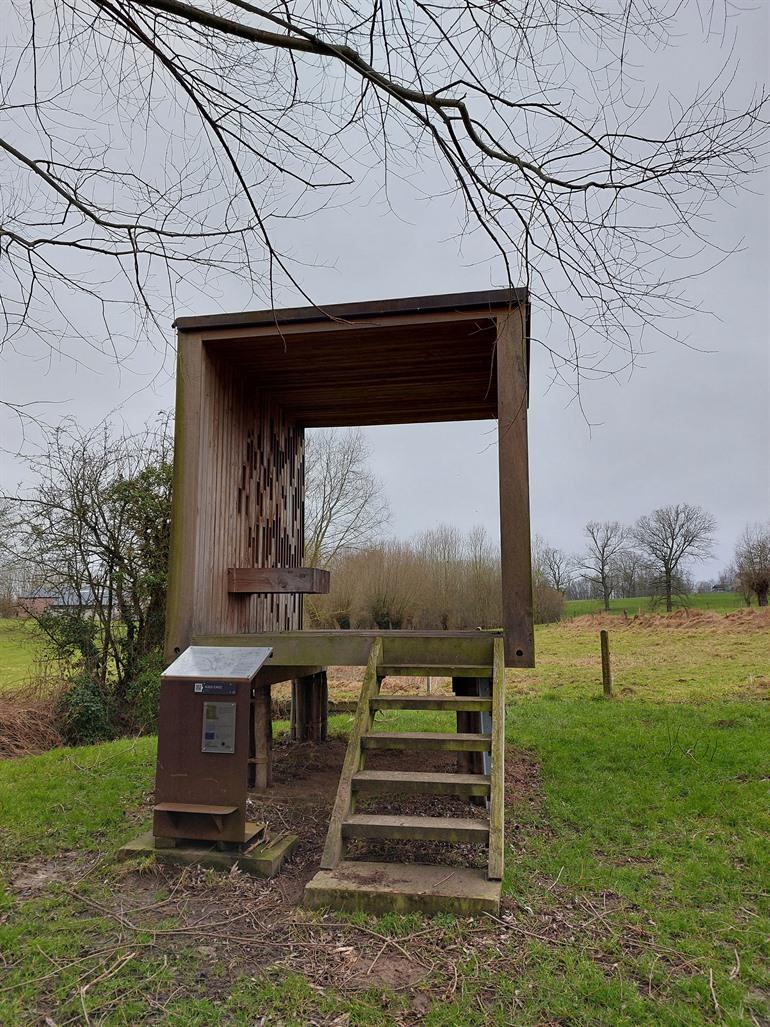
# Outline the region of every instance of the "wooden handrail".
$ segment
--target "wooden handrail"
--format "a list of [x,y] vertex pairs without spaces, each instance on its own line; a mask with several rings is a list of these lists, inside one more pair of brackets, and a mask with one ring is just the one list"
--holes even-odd
[[378,674],[378,666],[382,659],[383,642],[381,638],[376,638],[372,643],[362,685],[355,716],[340,776],[336,798],[330,821],[320,865],[322,869],[333,869],[339,861],[343,850],[342,827],[343,821],[350,811],[353,775],[360,769],[362,749],[361,741],[364,735],[372,728],[373,712],[370,706],[370,699],[378,694],[380,681]]
[[488,876],[489,880],[501,880],[504,872],[504,800],[505,734],[505,663],[503,638],[494,639],[494,654],[492,688],[492,740],[489,849]]

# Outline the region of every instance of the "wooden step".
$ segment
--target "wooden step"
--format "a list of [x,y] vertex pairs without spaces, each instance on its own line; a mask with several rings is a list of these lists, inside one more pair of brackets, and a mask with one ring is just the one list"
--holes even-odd
[[492,709],[492,697],[448,696],[418,695],[385,695],[381,694],[370,700],[370,708],[376,710],[443,710],[469,712],[486,712]]
[[360,794],[434,794],[468,796],[488,796],[490,792],[490,777],[486,775],[431,772],[415,772],[364,770],[356,773],[352,781],[353,789]]
[[458,915],[499,914],[501,882],[488,880],[484,870],[437,865],[342,861],[332,869],[320,870],[306,886],[304,894],[304,906],[314,909],[328,907],[353,912],[361,911],[374,914],[420,912],[428,915],[446,911]]
[[351,814],[343,820],[342,831],[344,838],[405,839],[429,841],[443,841],[459,843],[474,843],[487,845],[489,840],[489,823],[483,819],[371,814]]
[[493,671],[492,667],[488,665],[426,665],[385,663],[378,666],[378,673],[380,677],[400,676],[441,678],[446,677],[487,678],[491,679]]
[[405,749],[467,751],[491,751],[491,736],[472,733],[404,732],[399,733],[389,732],[370,732],[362,736],[361,742],[363,749]]

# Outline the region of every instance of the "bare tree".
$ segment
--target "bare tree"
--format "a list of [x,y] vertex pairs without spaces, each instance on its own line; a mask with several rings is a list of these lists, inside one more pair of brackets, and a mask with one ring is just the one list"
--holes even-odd
[[617,589],[623,598],[632,598],[644,595],[647,587],[645,562],[641,554],[629,545],[617,557],[614,562],[614,577]]
[[106,428],[85,432],[66,422],[50,436],[44,451],[29,460],[35,482],[25,495],[2,498],[14,506],[12,531],[2,540],[5,553],[19,566],[28,568],[62,600],[58,612],[31,610],[48,642],[52,655],[83,675],[124,714],[130,685],[148,657],[159,651],[163,640],[171,505],[172,459],[168,418],[137,436],[116,436]]
[[666,609],[669,613],[673,608],[673,596],[678,590],[678,578],[682,577],[686,561],[707,559],[712,553],[717,520],[699,506],[683,503],[657,508],[650,515],[641,517],[636,523],[633,533],[636,543],[655,570],[658,584],[665,599]]
[[555,590],[562,593],[566,593],[568,589],[574,573],[574,558],[558,548],[543,543],[541,550],[540,559],[543,575],[548,585]]
[[618,559],[628,546],[629,536],[628,529],[617,521],[591,521],[586,524],[584,531],[588,542],[581,564],[585,577],[598,591],[602,599],[605,611],[609,611]]
[[490,628],[500,624],[500,595],[501,591],[499,550],[490,539],[486,529],[481,525],[476,525],[468,533],[465,546],[464,603],[474,627]]
[[18,553],[16,546],[16,525],[18,513],[13,502],[0,498],[0,617],[17,615],[24,610],[19,605],[19,598],[30,595],[38,587],[44,583],[44,573],[34,562],[29,553]]
[[327,567],[341,552],[363,549],[377,541],[389,520],[390,511],[380,483],[368,467],[369,450],[363,433],[358,429],[310,431],[306,437],[305,462],[306,466],[305,559],[310,565]]
[[[266,6],[247,0],[11,0],[3,6],[4,47],[0,55],[0,162],[4,182],[0,218],[0,299],[7,343],[27,333],[38,346],[80,339],[120,356],[142,329],[158,338],[167,311],[231,277],[272,304],[281,285],[306,294],[280,228],[288,220],[309,215],[369,179],[389,197],[390,176],[423,178],[427,168],[438,168],[459,204],[458,225],[481,234],[504,282],[528,285],[537,303],[565,321],[549,347],[556,373],[577,379],[628,367],[635,360],[637,328],[656,327],[657,316],[686,303],[682,285],[700,266],[709,209],[753,170],[767,136],[764,95],[736,95],[731,56],[706,85],[682,83],[675,97],[653,80],[648,88],[628,71],[699,24],[699,0],[604,0],[501,0],[497,2],[392,0],[366,5],[339,0]],[[712,16],[700,20],[707,44],[723,10],[723,49],[729,56],[729,0],[715,0]],[[670,271],[673,257],[686,260],[678,280]],[[93,314],[106,330],[95,335],[86,328]]]
[[464,585],[458,572],[463,558],[463,540],[460,531],[453,525],[442,523],[416,537],[414,548],[425,569],[423,592],[423,616],[432,626],[446,630],[456,626],[454,615],[458,608],[458,598]]
[[737,543],[735,556],[736,576],[742,591],[756,594],[759,607],[768,606],[768,595],[770,591],[770,524],[761,524],[747,525]]
[[564,606],[564,594],[553,587],[546,566],[545,552],[549,547],[541,535],[535,535],[532,542],[532,567],[534,619],[536,623],[545,623],[557,621],[561,618]]

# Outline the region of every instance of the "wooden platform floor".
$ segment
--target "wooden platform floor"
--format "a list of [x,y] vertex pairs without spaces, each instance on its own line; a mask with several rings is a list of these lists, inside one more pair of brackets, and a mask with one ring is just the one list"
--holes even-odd
[[304,906],[314,909],[329,907],[350,912],[361,911],[377,914],[389,912],[420,912],[430,914],[445,912],[466,915],[486,913],[499,914],[501,882],[488,880],[485,870],[437,865],[370,862],[342,861],[333,870],[320,870],[305,887]]

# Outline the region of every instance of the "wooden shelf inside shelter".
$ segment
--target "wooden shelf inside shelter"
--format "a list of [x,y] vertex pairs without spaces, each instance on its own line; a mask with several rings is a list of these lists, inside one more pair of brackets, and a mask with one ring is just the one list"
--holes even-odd
[[246,594],[327,594],[330,590],[330,573],[326,570],[308,567],[295,568],[228,568],[228,592]]

